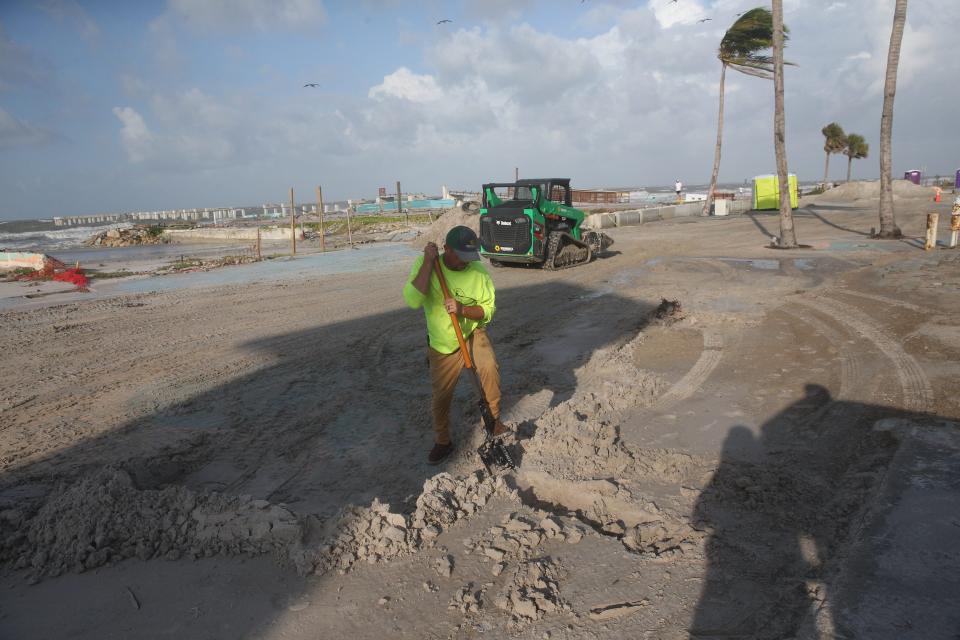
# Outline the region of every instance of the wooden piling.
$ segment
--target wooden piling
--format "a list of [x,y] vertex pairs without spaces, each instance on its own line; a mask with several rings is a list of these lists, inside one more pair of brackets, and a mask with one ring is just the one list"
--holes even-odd
[[926,241],[924,247],[926,251],[934,250],[936,248],[937,236],[937,229],[939,214],[937,213],[928,213],[927,218]]
[[319,224],[320,244],[322,252],[325,252],[324,220],[323,202],[322,193],[322,188],[318,185],[316,189],[318,202]]
[[352,233],[351,222],[351,205],[348,204],[346,213],[347,217],[348,237],[348,241],[351,247],[353,247]]
[[[402,206],[401,201],[401,185],[400,181],[396,181],[397,197],[397,214],[401,213]],[[407,224],[409,224],[409,211],[405,217],[405,219]]]
[[960,234],[960,205],[954,205],[954,211],[951,215],[951,233],[949,247],[952,248],[956,248],[958,243],[958,234]]
[[290,202],[291,210],[290,214],[292,249],[292,255],[296,256],[296,240],[295,213],[294,190],[291,186],[290,191]]

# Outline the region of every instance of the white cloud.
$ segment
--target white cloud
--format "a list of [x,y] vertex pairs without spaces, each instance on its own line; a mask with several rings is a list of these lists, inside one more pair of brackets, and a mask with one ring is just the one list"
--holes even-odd
[[443,94],[435,79],[430,75],[421,75],[415,74],[405,67],[401,67],[394,72],[384,77],[384,81],[379,85],[375,86],[369,90],[368,97],[379,100],[389,97],[396,97],[415,102],[426,102],[439,99]]
[[264,31],[275,29],[305,29],[313,27],[324,22],[327,16],[321,0],[169,0],[169,7],[172,13],[178,16],[194,27],[201,30],[226,31],[234,29]]
[[650,4],[650,8],[654,13],[657,21],[663,29],[667,29],[675,25],[683,25],[694,24],[700,19],[709,17],[704,8],[695,0],[685,0],[681,2],[672,0],[653,0]]
[[140,163],[153,154],[154,137],[147,127],[141,115],[131,107],[114,107],[112,111],[122,124],[120,135],[121,142],[131,162]]

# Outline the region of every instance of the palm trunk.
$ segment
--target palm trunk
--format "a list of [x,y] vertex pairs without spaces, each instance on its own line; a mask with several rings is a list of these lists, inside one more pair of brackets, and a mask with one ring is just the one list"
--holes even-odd
[[828,180],[829,166],[830,152],[826,152],[825,172],[823,181],[824,185],[826,184]]
[[774,139],[780,194],[780,229],[779,248],[795,248],[797,244],[792,214],[789,179],[785,145],[784,71],[783,51],[784,43],[782,0],[772,0],[773,42],[774,81],[775,95]]
[[711,180],[706,200],[702,211],[702,215],[706,216],[710,214],[712,204],[714,200],[714,195],[718,178],[719,167],[721,156],[722,135],[723,127],[724,105],[726,63],[722,61],[721,77],[719,91],[719,107],[717,131],[717,140],[715,150],[715,156]]
[[894,215],[892,185],[892,151],[891,147],[893,118],[893,111],[900,51],[907,10],[907,0],[896,0],[892,31],[888,53],[880,134],[880,185],[881,189],[879,211],[880,225],[879,238],[896,238],[900,236],[900,230],[896,225]]
[[852,156],[848,156],[848,168],[846,182],[850,182],[851,180],[852,162],[853,158]]

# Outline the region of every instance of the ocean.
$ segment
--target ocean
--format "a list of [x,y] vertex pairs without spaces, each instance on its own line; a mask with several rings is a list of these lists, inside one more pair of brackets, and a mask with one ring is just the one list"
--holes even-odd
[[0,250],[48,253],[81,246],[83,242],[99,231],[114,228],[125,228],[133,226],[129,223],[117,223],[92,226],[58,227],[50,220],[42,219],[38,220],[26,220],[0,221]]

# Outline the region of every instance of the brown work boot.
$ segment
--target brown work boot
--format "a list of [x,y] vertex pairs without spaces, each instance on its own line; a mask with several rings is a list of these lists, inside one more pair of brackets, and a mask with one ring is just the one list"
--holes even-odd
[[497,419],[492,435],[493,437],[497,437],[501,436],[510,432],[510,428],[501,421]]
[[447,444],[435,444],[428,456],[428,464],[432,465],[436,465],[447,459],[454,450],[454,446],[452,442]]

